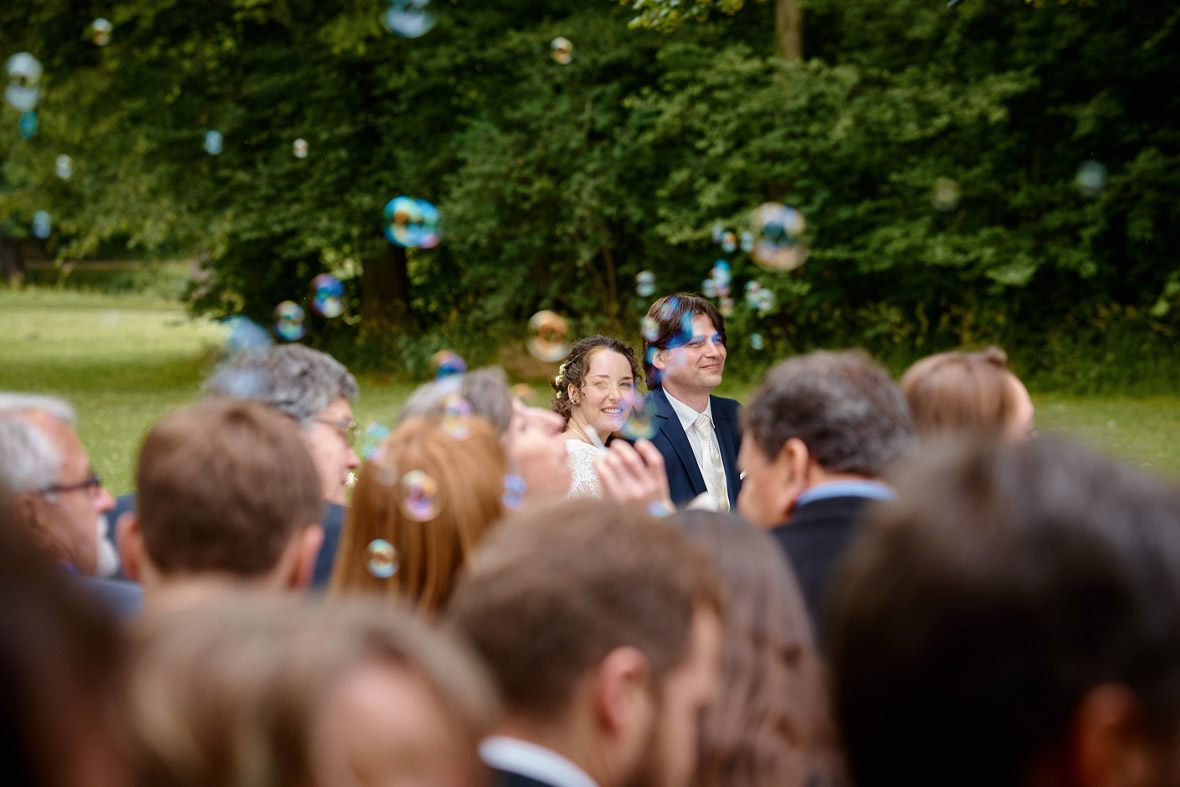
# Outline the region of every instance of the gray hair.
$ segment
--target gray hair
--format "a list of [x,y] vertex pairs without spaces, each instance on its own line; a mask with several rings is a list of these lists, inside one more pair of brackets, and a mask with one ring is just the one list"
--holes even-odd
[[53,397],[0,391],[0,499],[34,491],[60,482],[61,454],[50,438],[36,426],[29,416],[35,413],[42,413],[70,427],[76,424],[75,409],[66,401]]
[[283,345],[260,350],[239,352],[221,365],[205,383],[205,391],[215,395],[259,401],[270,406],[305,426],[336,399],[356,400],[358,389],[355,378],[343,365],[327,354],[299,345]]
[[405,403],[398,416],[397,424],[411,417],[426,417],[437,416],[444,411],[446,397],[457,394],[466,400],[472,405],[472,412],[490,422],[501,435],[506,434],[512,415],[512,395],[505,372],[500,367],[486,367],[464,375],[449,377],[419,386]]
[[789,438],[800,438],[820,467],[830,472],[850,473],[868,477],[881,477],[886,466],[909,444],[913,424],[905,399],[887,372],[861,351],[839,352],[817,352],[790,359],[775,366],[752,397],[744,413],[745,427],[767,459],[773,461]]

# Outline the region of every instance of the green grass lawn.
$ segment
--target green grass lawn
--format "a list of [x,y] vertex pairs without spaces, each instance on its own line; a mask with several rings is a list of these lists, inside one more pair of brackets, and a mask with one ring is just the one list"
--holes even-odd
[[[81,436],[96,468],[107,480],[107,487],[116,494],[131,490],[134,459],[143,434],[162,414],[199,398],[201,380],[218,360],[227,330],[216,322],[189,319],[175,303],[136,295],[101,295],[58,290],[0,291],[0,390],[19,390],[57,395],[70,400],[79,411]],[[1053,394],[1035,394],[1038,430],[1043,434],[1059,434],[1095,446],[1129,462],[1170,477],[1180,476],[1180,396],[1085,398]],[[361,396],[355,407],[358,421],[390,423],[416,383],[360,378]],[[752,387],[729,383],[719,393],[745,400]]]

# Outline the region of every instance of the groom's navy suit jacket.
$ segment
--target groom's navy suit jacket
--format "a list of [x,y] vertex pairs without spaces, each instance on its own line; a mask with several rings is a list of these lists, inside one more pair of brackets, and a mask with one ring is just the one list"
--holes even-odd
[[[650,440],[664,458],[672,502],[678,506],[687,503],[707,490],[704,479],[684,430],[664,391],[659,386],[640,401],[654,414],[655,435]],[[735,507],[741,483],[737,466],[737,458],[741,440],[739,417],[741,405],[735,400],[710,395],[712,414],[726,475],[728,496],[731,508]]]

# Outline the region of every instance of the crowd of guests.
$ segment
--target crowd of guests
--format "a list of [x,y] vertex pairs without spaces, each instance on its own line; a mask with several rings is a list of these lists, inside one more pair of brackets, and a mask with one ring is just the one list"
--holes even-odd
[[514,396],[503,371],[490,367],[424,384],[408,400],[387,439],[361,463],[354,449],[356,381],[335,359],[296,344],[237,354],[210,376],[204,401],[164,416],[142,439],[133,495],[112,499],[91,467],[69,403],[36,394],[0,393],[0,711],[5,770],[17,784],[175,786],[705,787],[930,785],[1159,786],[1180,781],[1180,490],[1065,442],[1034,437],[1032,401],[999,350],[944,353],[918,361],[896,382],[863,352],[814,352],[777,363],[745,405],[713,394],[724,378],[725,322],[710,301],[683,292],[652,304],[640,352],[609,336],[578,340],[556,373],[552,408],[529,407]]

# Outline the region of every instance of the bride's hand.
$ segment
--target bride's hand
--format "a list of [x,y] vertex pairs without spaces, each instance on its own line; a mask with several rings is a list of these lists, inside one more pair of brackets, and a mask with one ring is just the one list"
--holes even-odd
[[671,514],[675,509],[671,502],[663,457],[648,440],[637,440],[633,446],[621,440],[615,440],[607,450],[595,459],[595,468],[599,477],[604,497],[619,502],[641,504],[654,513]]

